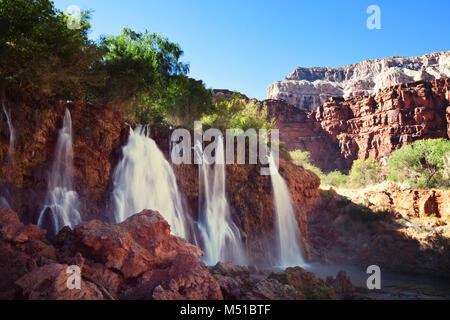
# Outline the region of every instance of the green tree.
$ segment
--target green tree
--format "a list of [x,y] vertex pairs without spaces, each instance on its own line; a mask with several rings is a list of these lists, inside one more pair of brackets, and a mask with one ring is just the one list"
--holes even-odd
[[202,81],[189,78],[183,75],[178,75],[171,78],[168,85],[157,100],[152,105],[153,108],[163,121],[172,125],[193,129],[194,121],[199,120],[205,115],[213,112],[212,94],[211,90],[207,89]]
[[274,120],[268,120],[268,116],[267,107],[254,100],[248,100],[237,94],[235,94],[230,98],[223,95],[217,95],[215,98],[215,102],[211,114],[208,115],[202,118],[202,123],[207,126],[217,128],[222,130],[231,129],[240,129],[244,130],[253,129],[265,129],[269,131],[275,127],[275,123]]
[[173,43],[159,34],[146,32],[138,33],[125,28],[120,35],[108,37],[102,44],[107,50],[102,62],[102,69],[108,74],[105,87],[96,93],[100,101],[114,106],[130,118],[141,123],[167,124],[192,128],[193,122],[212,111],[212,94],[202,82],[186,77],[190,67],[180,61],[183,52],[178,44]]
[[381,182],[383,180],[381,164],[377,161],[372,159],[359,159],[354,161],[349,175],[349,184],[356,186],[364,186]]
[[106,49],[106,53],[101,62],[101,68],[108,74],[105,86],[95,94],[101,101],[112,105],[128,114],[145,120],[145,111],[153,109],[150,104],[161,98],[162,93],[170,84],[173,75],[185,75],[189,69],[188,65],[181,63],[180,58],[183,53],[179,45],[171,42],[167,38],[155,33],[140,33],[124,28],[119,36],[110,36],[103,41],[103,45]]
[[395,181],[408,181],[412,187],[422,187],[426,188],[444,186],[450,186],[449,179],[446,179],[444,174],[445,166],[444,158],[446,153],[450,151],[450,141],[443,139],[431,139],[427,140],[419,140],[398,150],[393,152],[388,162],[389,168],[389,172],[388,179]]
[[102,75],[93,69],[102,54],[102,50],[93,42],[88,39],[87,35],[90,28],[88,11],[83,13],[80,29],[68,29],[67,24],[67,16],[56,9],[50,0],[0,0],[0,73],[0,89],[4,99],[6,93],[9,97],[24,96],[39,97],[44,94],[57,96],[63,98],[81,100],[88,95],[88,88],[101,83]]

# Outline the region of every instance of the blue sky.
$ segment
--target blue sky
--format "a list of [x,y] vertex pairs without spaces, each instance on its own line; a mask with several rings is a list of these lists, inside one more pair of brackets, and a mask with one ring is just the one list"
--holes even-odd
[[[96,39],[101,35],[119,34],[123,27],[129,27],[137,31],[147,30],[164,34],[172,41],[180,44],[185,53],[182,61],[190,63],[190,76],[205,81],[208,87],[235,90],[256,98],[265,99],[267,88],[270,84],[283,78],[296,67],[326,66],[335,67],[362,61],[393,56],[413,56],[438,51],[450,50],[450,0],[427,1],[419,0],[289,0],[248,0],[102,0],[55,0],[56,7],[64,11],[70,5],[77,5],[82,9],[93,9],[91,38]],[[369,30],[366,26],[368,5],[377,4],[381,9],[382,30]]]

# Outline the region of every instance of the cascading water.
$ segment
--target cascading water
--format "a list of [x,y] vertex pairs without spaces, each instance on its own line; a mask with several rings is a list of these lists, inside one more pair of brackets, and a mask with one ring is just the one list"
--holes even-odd
[[62,128],[59,133],[56,148],[56,155],[49,178],[48,186],[49,190],[46,199],[46,204],[40,214],[38,221],[38,225],[42,227],[49,227],[48,224],[51,224],[54,234],[57,234],[63,227],[68,226],[73,228],[81,222],[79,207],[80,204],[77,192],[73,190],[73,157],[72,134],[72,125],[70,111],[66,109]]
[[173,169],[166,159],[154,140],[150,138],[149,127],[145,126],[138,126],[134,131],[130,129],[130,136],[127,144],[123,149],[123,157],[115,170],[113,177],[113,189],[114,212],[116,222],[121,222],[125,220],[129,217],[146,209],[158,211],[169,223],[173,234],[186,239],[189,231],[184,214],[183,204]]
[[5,197],[0,197],[0,207],[3,208],[11,209],[11,208],[8,202]]
[[14,156],[15,149],[14,143],[15,145],[15,131],[14,126],[13,126],[11,117],[10,110],[7,110],[4,102],[2,102],[2,105],[3,111],[5,115],[9,131],[9,147],[8,154],[9,162],[12,163]]
[[295,216],[295,211],[292,204],[292,199],[289,190],[285,181],[275,166],[273,158],[269,157],[272,186],[274,197],[276,217],[276,230],[278,246],[278,258],[277,265],[284,268],[298,266],[304,266],[305,264],[303,257],[298,226]]
[[[223,161],[225,158],[223,137],[219,137],[215,154],[216,163],[213,167],[207,164],[204,157],[202,157],[202,146],[199,141],[195,146],[195,151],[198,158],[203,160],[201,165],[199,165],[199,177],[200,185],[199,200],[204,202],[199,207],[201,211],[200,216],[199,226],[203,249],[205,252],[204,262],[209,265],[214,265],[220,262],[232,262],[236,264],[244,264],[246,261],[241,242],[241,238],[239,230],[231,218],[229,206],[225,194],[225,165]],[[217,159],[222,159],[222,163],[217,163]]]

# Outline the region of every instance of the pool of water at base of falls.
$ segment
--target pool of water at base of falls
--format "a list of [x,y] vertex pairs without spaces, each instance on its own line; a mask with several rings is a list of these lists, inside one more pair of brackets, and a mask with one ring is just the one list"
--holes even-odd
[[[309,263],[300,267],[314,274],[325,281],[328,276],[335,277],[341,269],[347,273],[355,287],[364,289],[358,290],[360,298],[392,300],[400,299],[403,300],[420,300],[435,299],[450,300],[450,279],[432,277],[421,275],[393,272],[386,272],[381,269],[381,290],[367,290],[367,281],[371,274],[366,274],[366,269],[356,266],[333,264]],[[275,268],[272,271],[283,271],[284,268]],[[254,276],[257,278],[262,276]]]

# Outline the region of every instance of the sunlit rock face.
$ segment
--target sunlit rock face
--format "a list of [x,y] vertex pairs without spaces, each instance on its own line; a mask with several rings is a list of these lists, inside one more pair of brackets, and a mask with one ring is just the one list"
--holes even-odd
[[386,159],[394,151],[417,140],[423,139],[450,138],[450,104],[449,100],[450,90],[450,78],[436,80],[420,81],[398,85],[384,89],[375,95],[330,98],[313,112],[302,110],[281,101],[267,100],[266,103],[270,117],[274,117],[280,132],[280,138],[285,144],[287,150],[301,150],[310,152],[311,159],[314,165],[327,172],[335,170],[348,171],[354,160],[370,158],[380,160]]
[[369,60],[359,63],[337,68],[316,67],[312,68],[297,68],[284,79],[269,86],[268,91],[268,99],[274,99],[283,100],[299,108],[313,110],[324,103],[331,97],[343,97],[375,94],[385,88],[400,84],[422,80],[432,80],[450,76],[450,51],[433,53],[416,57],[396,57],[374,60]]

